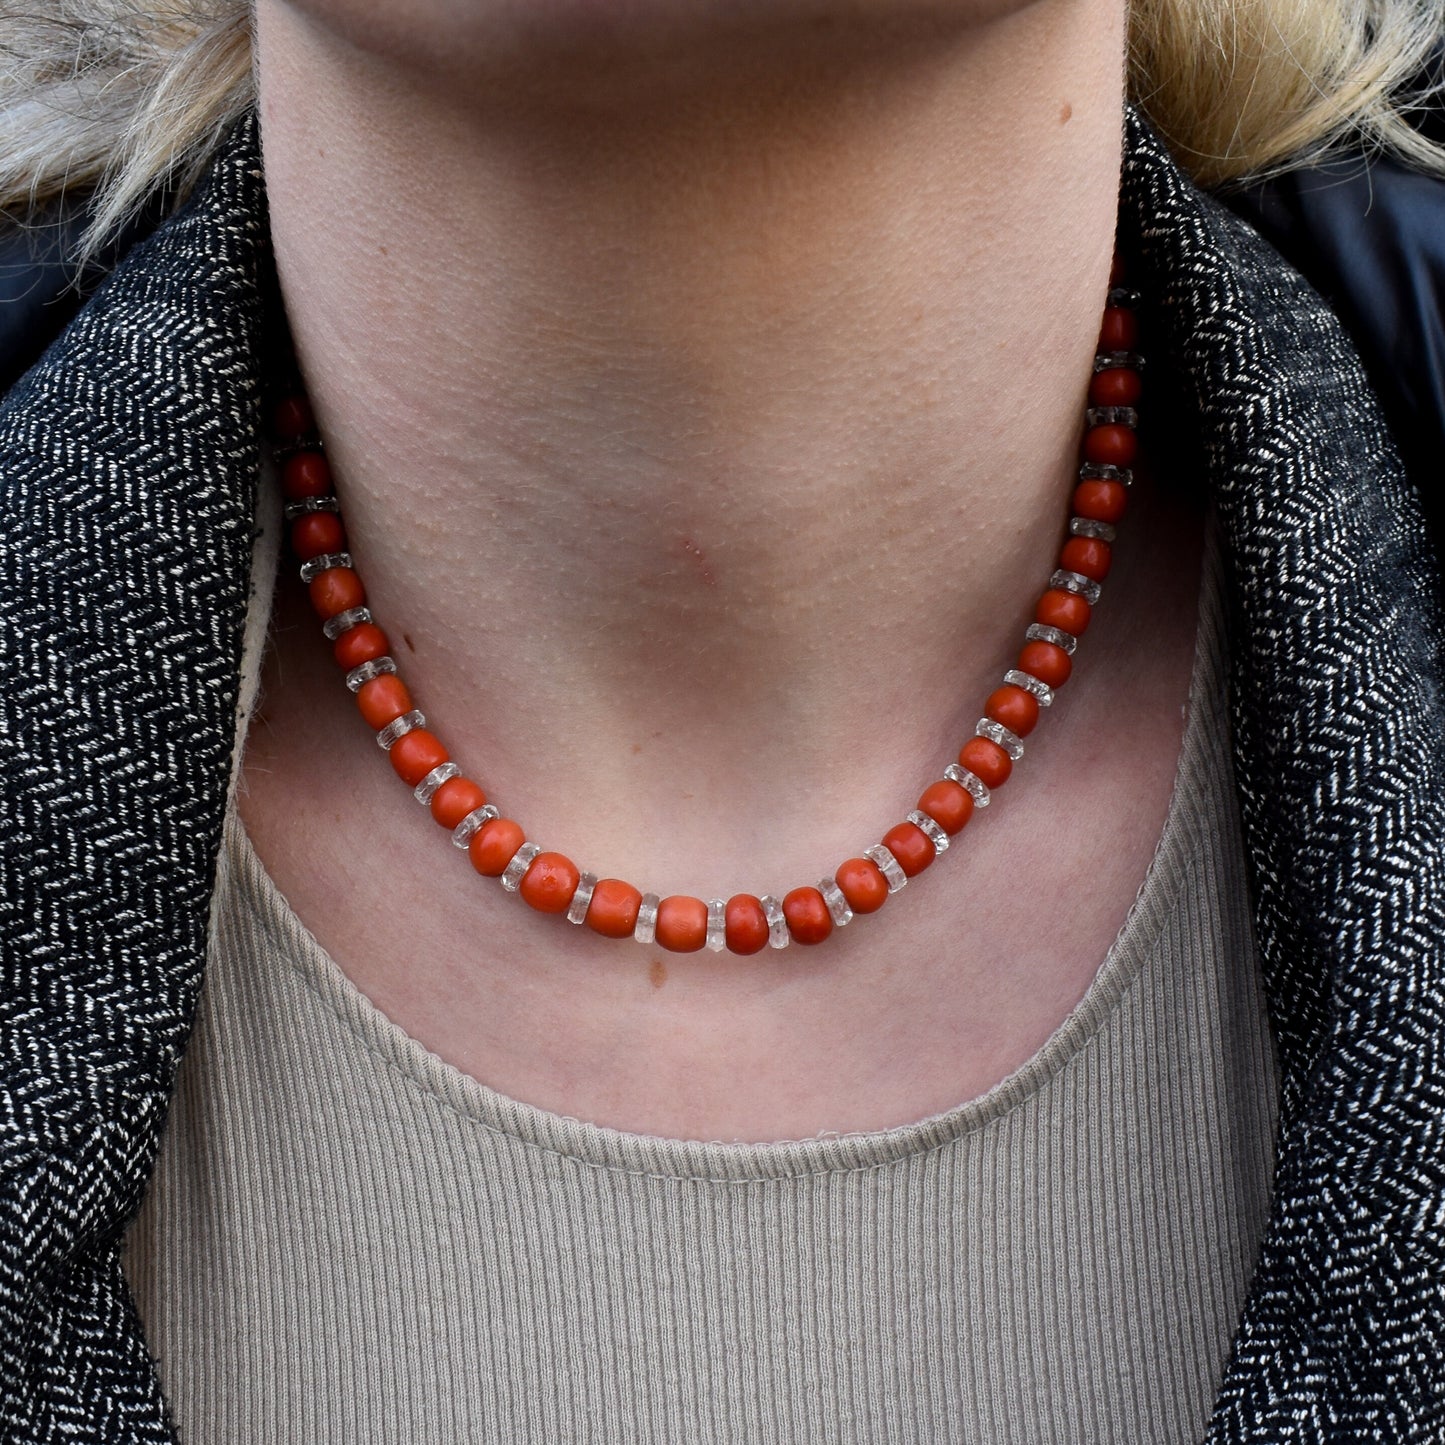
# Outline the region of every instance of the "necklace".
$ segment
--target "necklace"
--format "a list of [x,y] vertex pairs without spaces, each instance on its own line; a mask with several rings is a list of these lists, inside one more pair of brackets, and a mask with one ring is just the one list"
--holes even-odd
[[519,823],[502,815],[478,784],[463,774],[414,703],[372,613],[346,541],[329,465],[306,396],[297,382],[273,406],[273,438],[293,553],[344,680],[395,771],[483,876],[493,877],[540,913],[561,915],[606,937],[634,939],[678,952],[727,949],[746,956],[770,947],[819,943],[859,915],[873,913],[939,856],[1008,778],[1041,714],[1070,676],[1078,638],[1085,632],[1110,567],[1116,525],[1125,511],[1138,449],[1136,432],[1142,358],[1137,353],[1136,293],[1122,287],[1122,266],[1115,258],[1094,366],[1067,537],[1013,667],[988,697],[974,734],[903,821],[815,886],[796,887],[783,896],[739,894],[725,900],[645,893],[626,881],[581,872],[569,858],[528,841]]

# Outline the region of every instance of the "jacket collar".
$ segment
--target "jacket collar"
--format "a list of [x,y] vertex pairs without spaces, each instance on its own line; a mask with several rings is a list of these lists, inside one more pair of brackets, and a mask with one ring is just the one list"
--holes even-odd
[[[16,721],[0,738],[11,755],[0,840],[22,862],[3,891],[6,949],[0,1065],[10,1097],[3,1159],[27,1208],[0,1221],[0,1259],[24,1260],[23,1272],[1,1271],[0,1350],[16,1384],[6,1409],[30,1431],[58,1398],[93,1439],[166,1438],[159,1395],[115,1262],[118,1236],[145,1188],[197,996],[235,736],[271,277],[256,120],[246,117],[183,212],[131,253],[0,410],[0,614],[7,618],[5,697]],[[1445,1019],[1438,960],[1445,929],[1439,583],[1418,511],[1351,349],[1320,299],[1241,223],[1191,186],[1145,123],[1129,114],[1119,234],[1152,301],[1155,342],[1217,510],[1230,593],[1231,710],[1256,920],[1284,1093],[1274,1209],[1209,1439],[1314,1438],[1347,1421],[1355,1438],[1416,1438],[1441,1330],[1442,1230],[1426,1222],[1427,1200],[1445,1193],[1439,1129],[1445,1070],[1436,1047]]]

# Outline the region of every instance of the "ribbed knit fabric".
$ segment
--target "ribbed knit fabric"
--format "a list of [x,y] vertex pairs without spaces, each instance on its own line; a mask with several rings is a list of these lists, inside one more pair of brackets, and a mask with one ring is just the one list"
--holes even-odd
[[991,1445],[1183,1445],[1203,1438],[1260,1244],[1274,1162],[1276,1067],[1260,990],[1230,759],[1217,559],[1208,547],[1186,733],[1166,827],[1138,898],[1085,999],[1033,1060],[983,1097],[907,1128],[775,1144],[735,1145],[660,1139],[597,1128],[508,1099],[443,1064],[374,1009],[305,931],[258,862],[233,809],[228,821],[202,1005],[147,1202],[127,1238],[125,1265],[184,1445],[506,1442],[718,1442],[987,1442]]

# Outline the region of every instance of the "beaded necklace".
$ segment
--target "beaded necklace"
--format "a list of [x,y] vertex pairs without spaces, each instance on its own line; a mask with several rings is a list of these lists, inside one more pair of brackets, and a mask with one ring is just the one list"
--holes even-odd
[[366,602],[366,593],[347,546],[329,465],[307,399],[297,383],[273,407],[273,438],[294,557],[346,683],[394,770],[482,876],[494,877],[539,913],[561,915],[608,938],[628,938],[683,953],[705,948],[747,955],[792,944],[816,945],[861,914],[871,914],[936,859],[1008,778],[1041,714],[1070,676],[1077,640],[1086,630],[1110,567],[1116,524],[1124,514],[1138,451],[1136,428],[1142,358],[1137,353],[1136,293],[1122,287],[1122,264],[1115,258],[1094,364],[1067,537],[1013,667],[987,699],[974,734],[902,821],[815,886],[796,887],[783,896],[739,894],[725,900],[645,893],[627,882],[582,871],[566,856],[528,841],[519,823],[501,815],[478,784],[464,775],[417,708]]

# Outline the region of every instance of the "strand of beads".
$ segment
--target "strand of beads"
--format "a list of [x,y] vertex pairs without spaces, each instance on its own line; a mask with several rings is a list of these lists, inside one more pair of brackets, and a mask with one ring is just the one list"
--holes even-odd
[[540,913],[559,914],[608,938],[631,938],[678,952],[725,948],[744,956],[794,943],[816,945],[859,915],[873,913],[937,858],[1008,778],[1041,714],[1070,676],[1078,639],[1086,631],[1110,566],[1116,525],[1125,512],[1137,451],[1137,403],[1141,390],[1134,293],[1122,288],[1116,262],[1095,361],[1068,534],[1012,669],[987,699],[974,734],[904,820],[816,885],[794,888],[782,898],[738,894],[726,900],[644,893],[628,882],[580,871],[569,858],[528,841],[519,823],[500,814],[479,784],[464,775],[418,711],[390,653],[389,641],[367,607],[365,588],[350,556],[329,466],[307,401],[298,389],[275,405],[273,425],[291,547],[336,660],[364,718],[397,773],[480,874],[495,878]]

